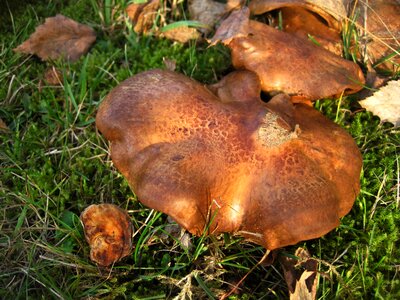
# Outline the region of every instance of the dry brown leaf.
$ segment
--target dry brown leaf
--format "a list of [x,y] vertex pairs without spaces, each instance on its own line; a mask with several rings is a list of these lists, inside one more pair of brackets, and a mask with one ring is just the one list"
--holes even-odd
[[171,71],[175,71],[176,69],[176,62],[175,60],[164,57],[163,58],[163,62],[166,69],[167,70]]
[[316,294],[318,278],[318,274],[317,270],[318,266],[318,262],[314,259],[311,258],[309,252],[302,248],[298,248],[294,255],[300,258],[297,260],[292,258],[286,257],[281,257],[280,261],[284,271],[284,276],[289,290],[290,300],[312,300],[316,299]]
[[48,68],[47,68],[44,74],[44,81],[49,85],[57,86],[61,86],[63,81],[63,77],[62,72],[53,66]]
[[145,5],[146,7],[147,3],[132,3],[128,5],[125,10],[130,20],[134,23],[136,23],[138,19],[139,15],[142,11]]
[[0,121],[0,131],[8,131],[10,130],[8,126],[6,124],[1,118]]
[[186,43],[190,40],[196,39],[200,37],[200,33],[194,28],[193,28],[186,26],[178,26],[180,27],[173,28],[163,32],[162,35],[163,36],[168,39],[182,43]]
[[54,17],[46,18],[45,23],[37,27],[35,31],[30,37],[30,38],[14,49],[14,51],[29,54],[34,54],[38,56],[43,60],[56,59],[63,58],[72,62],[78,60],[81,55],[85,54],[96,39],[96,35],[94,31],[91,27],[79,23],[62,15],[59,14]]
[[148,33],[153,27],[157,14],[160,4],[160,0],[152,0],[145,3],[137,4],[133,3],[129,5],[126,9],[126,11],[133,24],[135,24],[134,31],[139,34],[143,33],[144,34]]
[[382,122],[390,122],[396,126],[400,126],[400,80],[395,81],[389,81],[387,85],[383,87],[378,91],[371,96],[359,102],[362,107],[376,115],[380,118]]
[[[396,72],[400,69],[400,30],[400,6],[397,0],[371,0],[367,1],[357,1],[357,8],[353,12],[360,16],[357,21],[364,37],[359,39],[366,42],[361,45],[361,54],[364,55],[364,59],[369,61],[373,64],[377,64],[377,68]],[[383,63],[379,63],[382,59]]]
[[191,241],[191,235],[183,228],[178,224],[169,216],[168,216],[167,220],[168,224],[164,227],[164,233],[161,234],[160,237],[164,242],[168,242],[173,240],[174,239],[179,241],[182,248],[190,250],[193,246],[192,242]]
[[191,19],[198,21],[208,26],[208,28],[202,28],[200,29],[203,33],[208,34],[215,25],[221,18],[225,12],[225,4],[221,3],[211,0],[190,0],[189,3],[189,11]]
[[84,228],[85,237],[90,246],[90,259],[102,266],[108,266],[129,255],[132,249],[132,238],[133,228],[128,213],[115,205],[111,204],[101,204],[97,205],[92,205],[86,208],[82,213],[80,217]]
[[229,16],[221,25],[218,29],[213,37],[209,41],[210,45],[212,46],[218,43],[218,42],[222,42],[226,44],[229,44],[233,38],[244,37],[248,35],[249,19],[250,15],[250,11],[247,9],[241,9],[239,10],[234,10]]

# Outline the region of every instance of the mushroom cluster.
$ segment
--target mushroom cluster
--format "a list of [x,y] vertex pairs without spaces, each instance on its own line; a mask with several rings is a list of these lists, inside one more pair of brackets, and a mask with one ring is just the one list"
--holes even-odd
[[[362,163],[361,155],[353,139],[347,132],[309,105],[313,100],[359,91],[364,83],[363,74],[358,66],[316,45],[304,41],[302,37],[283,32],[249,18],[249,9],[244,7],[231,13],[218,29],[211,43],[222,42],[231,48],[233,64],[237,70],[229,74],[213,85],[207,86],[175,72],[157,69],[140,73],[126,80],[113,89],[101,104],[96,119],[96,126],[110,143],[112,162],[127,180],[140,201],[147,206],[167,214],[188,231],[196,235],[204,233],[215,234],[226,232],[241,236],[270,250],[294,244],[301,241],[320,237],[339,225],[339,219],[349,212],[359,192],[359,179]],[[267,103],[260,97],[262,91],[274,95]],[[250,6],[254,9],[259,1],[254,1]]]

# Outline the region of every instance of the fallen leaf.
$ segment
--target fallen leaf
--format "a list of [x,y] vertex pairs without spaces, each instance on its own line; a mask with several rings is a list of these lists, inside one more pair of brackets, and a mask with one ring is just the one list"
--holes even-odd
[[85,237],[90,246],[90,259],[102,266],[108,266],[118,261],[131,253],[132,247],[132,239],[133,227],[131,223],[129,215],[123,210],[117,206],[112,204],[100,204],[98,205],[92,205],[86,208],[82,213],[80,217],[84,228]]
[[387,85],[383,87],[371,96],[359,102],[362,107],[376,115],[380,118],[382,122],[390,122],[396,126],[400,126],[400,80],[392,80],[394,81],[389,81]]
[[43,60],[56,59],[63,58],[72,62],[78,60],[81,55],[85,54],[96,39],[96,35],[94,31],[91,27],[84,25],[62,15],[59,14],[54,17],[46,18],[45,23],[37,27],[34,33],[27,40],[17,47],[13,51],[29,54],[35,54]]
[[61,86],[63,81],[63,79],[62,72],[53,66],[48,68],[47,68],[44,74],[44,81],[49,85],[57,86]]
[[223,21],[213,37],[209,40],[208,40],[211,46],[215,45],[219,42],[223,42],[225,44],[229,44],[232,40],[234,38],[244,37],[248,35],[248,32],[250,12],[248,9],[238,9],[240,10],[235,10],[230,14],[228,18]]
[[186,43],[190,40],[196,39],[200,37],[200,33],[194,28],[193,28],[186,26],[181,26],[174,28],[164,31],[162,34],[165,38],[182,43]]
[[176,69],[176,61],[165,57],[163,57],[163,62],[166,69],[167,70],[171,71],[175,71]]
[[134,25],[134,31],[139,34],[145,34],[149,32],[153,28],[154,24],[160,4],[160,0],[152,0],[145,3],[132,3],[126,8],[126,12]]
[[191,20],[195,20],[200,22],[207,26],[207,28],[200,28],[199,30],[206,34],[210,32],[215,25],[221,18],[225,12],[225,4],[211,0],[191,0],[188,7]]
[[357,23],[361,31],[359,41],[360,39],[361,54],[364,54],[364,61],[370,61],[378,69],[388,70],[394,73],[400,70],[400,16],[400,8],[399,1],[395,0],[389,0],[385,1],[379,0],[371,0],[367,1],[357,1],[357,7],[354,12],[358,17]]
[[169,216],[168,215],[167,221],[168,223],[164,228],[165,233],[161,233],[160,237],[163,241],[167,242],[171,240],[171,237],[179,241],[181,247],[187,250],[190,250],[193,246],[192,242],[191,241],[191,235],[184,229],[178,224]]
[[0,131],[8,131],[10,130],[8,126],[6,124],[1,118],[0,121]]
[[316,299],[316,295],[318,278],[318,261],[311,258],[309,252],[302,248],[298,248],[295,253],[298,259],[290,258],[286,256],[282,256],[280,259],[280,262],[283,268],[285,280],[287,284],[289,290],[290,300],[312,300]]

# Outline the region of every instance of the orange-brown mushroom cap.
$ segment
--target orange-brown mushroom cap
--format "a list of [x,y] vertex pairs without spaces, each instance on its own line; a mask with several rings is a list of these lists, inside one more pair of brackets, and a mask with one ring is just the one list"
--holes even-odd
[[313,100],[341,95],[343,93],[353,93],[361,90],[365,81],[362,72],[358,65],[342,58],[320,47],[291,34],[281,31],[257,21],[249,20],[249,9],[245,7],[233,12],[221,25],[210,42],[214,44],[220,41],[227,45],[231,50],[233,66],[237,69],[245,69],[255,72],[260,78],[262,90],[268,92],[282,92],[308,100]]
[[130,254],[132,247],[132,240],[133,227],[127,213],[117,206],[112,204],[101,204],[97,205],[91,205],[84,210],[80,217],[84,227],[85,237],[90,246],[90,259],[102,266],[108,266],[117,261]]
[[167,214],[192,233],[201,234],[207,227],[210,233],[231,232],[271,249],[293,244],[299,241],[319,237],[338,226],[340,217],[348,213],[359,191],[359,179],[361,164],[360,152],[349,134],[314,109],[303,104],[293,105],[284,94],[277,96],[268,103],[261,102],[258,77],[253,73],[246,71],[234,72],[212,87],[213,91],[183,75],[169,71],[151,70],[139,74],[124,81],[111,92],[101,105],[97,115],[96,126],[111,143],[111,154],[113,162],[127,179],[131,187],[143,204]]
[[342,27],[342,22],[347,16],[347,7],[350,0],[250,0],[249,7],[252,13],[257,14],[262,14],[276,9],[283,8],[301,8],[306,9],[316,14],[322,18],[327,24],[331,28],[340,31]]

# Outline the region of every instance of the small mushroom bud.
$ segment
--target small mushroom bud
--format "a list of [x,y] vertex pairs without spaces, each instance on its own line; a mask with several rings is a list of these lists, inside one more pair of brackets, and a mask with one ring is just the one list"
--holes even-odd
[[91,260],[102,266],[108,266],[118,261],[124,257],[130,254],[132,247],[132,243],[131,239],[133,231],[133,227],[130,221],[129,215],[123,210],[117,206],[112,204],[100,204],[98,205],[92,205],[86,208],[82,213],[80,217],[83,224],[86,239],[90,246],[90,256]]

